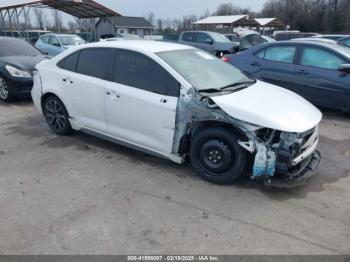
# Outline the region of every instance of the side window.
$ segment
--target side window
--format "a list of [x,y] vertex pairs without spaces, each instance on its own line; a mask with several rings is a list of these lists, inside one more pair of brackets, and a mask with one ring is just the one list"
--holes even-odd
[[69,71],[76,72],[79,57],[79,53],[81,52],[78,51],[60,61],[57,65],[57,66],[61,68]]
[[79,59],[77,65],[77,73],[89,76],[107,80],[108,73],[110,64],[110,61],[114,54],[114,50],[110,48],[87,48],[89,49],[84,49],[80,51]]
[[340,41],[342,44],[350,47],[350,38],[348,38]]
[[179,96],[180,88],[179,83],[161,66],[156,62],[150,58],[140,53],[134,52],[133,51],[119,50],[116,57],[116,69],[114,78],[116,82],[124,85],[129,86],[147,91],[169,96],[173,96],[175,97]]
[[[348,62],[346,62],[346,61],[334,53],[331,52],[320,48],[310,47],[305,47],[302,54],[301,61],[301,65],[308,66],[316,67],[320,68],[337,70],[340,65]],[[320,57],[322,58],[320,61]]]
[[49,44],[49,36],[43,36],[41,39],[44,43]]
[[262,59],[264,59],[265,55],[266,48],[262,48],[264,49],[257,51],[259,52],[254,53],[254,55]]
[[54,36],[50,36],[49,43],[51,45],[56,46],[60,45],[58,39]]
[[212,40],[207,34],[203,33],[198,33],[197,36],[197,42],[200,43],[209,43],[206,41],[210,40],[208,41],[212,41]]
[[293,64],[292,63],[294,62],[294,58],[296,53],[296,46],[275,46],[267,48],[265,54],[264,59],[272,61],[287,63]]
[[184,33],[182,37],[183,42],[184,41],[191,42],[196,42],[196,35],[193,33]]

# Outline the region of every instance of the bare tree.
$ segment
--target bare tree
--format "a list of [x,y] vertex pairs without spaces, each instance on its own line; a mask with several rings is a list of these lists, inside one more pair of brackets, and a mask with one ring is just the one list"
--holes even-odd
[[160,33],[164,32],[163,31],[163,20],[159,18],[158,20],[157,18],[157,28]]
[[144,17],[147,21],[153,25],[156,23],[154,23],[155,21],[155,16],[153,12],[150,12],[146,14],[145,13]]
[[350,0],[270,0],[265,3],[262,11],[258,16],[269,17],[278,17],[293,29],[304,31],[310,31],[324,33],[348,33],[350,30],[350,20],[349,16]]
[[45,20],[43,10],[40,8],[35,8],[34,11],[34,13],[37,24],[41,30],[44,30],[45,28]]
[[221,3],[217,8],[217,9],[214,13],[214,15],[220,16],[231,15],[235,15],[248,14],[251,12],[249,8],[242,8],[235,6],[231,3]]
[[53,25],[55,31],[57,32],[61,32],[62,28],[63,28],[63,24],[61,14],[57,9],[54,9],[52,13],[53,15],[53,20],[54,24]]
[[70,21],[68,23],[68,28],[70,32],[75,32],[78,28],[78,24],[76,22]]

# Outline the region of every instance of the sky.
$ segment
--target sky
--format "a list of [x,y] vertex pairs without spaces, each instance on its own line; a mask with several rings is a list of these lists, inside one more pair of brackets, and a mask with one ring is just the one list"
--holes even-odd
[[[106,6],[119,13],[124,16],[143,16],[148,13],[152,12],[155,14],[155,18],[169,19],[180,18],[184,15],[193,15],[199,16],[204,14],[208,9],[210,13],[214,12],[219,4],[224,3],[232,3],[232,4],[243,8],[248,7],[254,11],[260,11],[266,1],[267,0],[94,0]],[[28,0],[0,0],[0,5],[6,5],[15,3],[28,2]],[[63,15],[64,22],[66,25],[69,21],[73,21],[72,17],[68,15]],[[29,0],[32,1],[36,0]]]
[[231,3],[237,6],[242,7],[250,7],[254,11],[260,11],[263,5],[266,0],[95,0],[98,2],[120,13],[125,16],[142,16],[150,12],[153,12],[157,18],[178,18],[183,16],[181,15],[188,15],[193,14],[198,16],[203,14],[207,9],[211,12],[215,11],[217,6],[221,3]]

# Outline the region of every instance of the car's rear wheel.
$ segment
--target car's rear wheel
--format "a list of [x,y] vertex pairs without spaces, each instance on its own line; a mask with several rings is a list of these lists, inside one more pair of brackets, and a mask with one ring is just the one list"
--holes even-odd
[[10,90],[5,80],[0,76],[0,100],[6,102],[10,102],[12,100],[12,96],[10,92]]
[[202,178],[208,181],[219,184],[231,184],[242,175],[245,169],[247,158],[245,150],[238,144],[238,137],[232,132],[224,128],[210,128],[200,133],[196,134],[191,143],[190,156],[191,162],[194,169]]
[[43,112],[48,124],[52,131],[59,135],[67,135],[71,133],[72,131],[71,125],[69,121],[69,116],[67,111],[64,105],[61,101],[60,99],[55,96],[48,96],[50,97],[46,98],[43,104]]

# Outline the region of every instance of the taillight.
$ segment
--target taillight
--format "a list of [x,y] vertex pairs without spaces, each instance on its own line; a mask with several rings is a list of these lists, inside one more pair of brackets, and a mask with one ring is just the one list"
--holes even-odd
[[225,62],[230,62],[231,60],[231,58],[227,57],[225,57],[225,56],[220,59]]

